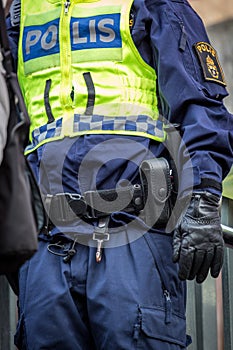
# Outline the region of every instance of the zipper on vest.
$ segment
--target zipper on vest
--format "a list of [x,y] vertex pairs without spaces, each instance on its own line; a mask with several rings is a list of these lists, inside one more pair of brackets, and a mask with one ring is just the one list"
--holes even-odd
[[60,101],[63,112],[62,134],[69,137],[73,130],[73,126],[72,117],[73,119],[72,100],[70,94],[72,87],[71,64],[71,55],[70,32],[70,21],[72,4],[70,0],[63,1],[63,10],[61,13],[60,24],[60,56],[61,74],[60,97]]
[[64,10],[65,14],[68,14],[69,9],[70,5],[70,0],[66,1],[64,5],[65,7],[65,12]]

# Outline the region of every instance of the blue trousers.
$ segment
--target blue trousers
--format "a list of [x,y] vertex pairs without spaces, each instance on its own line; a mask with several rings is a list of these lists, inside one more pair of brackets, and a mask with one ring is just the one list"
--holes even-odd
[[[104,248],[102,262],[97,263],[95,257],[95,248],[79,244],[75,245],[76,253],[69,263],[63,262],[63,254],[72,243],[62,239],[53,240],[53,244],[59,243],[54,254],[52,242],[40,241],[39,251],[22,268],[20,272],[20,290],[19,305],[20,315],[16,337],[16,344],[20,349],[35,350],[43,349],[70,350],[120,350],[133,349],[176,350],[185,348],[185,284],[177,279],[176,265],[171,262],[171,238],[163,235],[148,233],[130,244],[112,248]],[[166,275],[166,283],[162,280]]]
[[[178,279],[177,264],[172,263],[172,236],[158,231],[149,230],[135,220],[134,224],[126,225],[120,216],[121,225],[111,227],[109,243],[103,250],[101,263],[96,262],[96,248],[93,244],[92,233],[94,227],[81,221],[63,227],[63,231],[56,227],[48,237],[41,235],[38,252],[21,268],[19,276],[19,318],[15,341],[20,350],[40,350],[44,349],[65,350],[129,350],[137,349],[150,350],[178,350],[186,348],[186,323],[185,318],[186,284]],[[61,191],[75,193],[81,189],[104,188],[113,188],[120,179],[127,179],[133,183],[139,182],[137,169],[142,160],[151,156],[152,151],[158,157],[159,147],[155,145],[150,147],[149,140],[137,138],[125,139],[105,136],[101,143],[101,134],[72,140],[55,141],[43,146],[30,156],[30,161],[43,192],[55,194]],[[90,237],[90,245],[79,240],[75,243],[70,239],[69,231]],[[68,263],[64,258],[71,246],[77,252]],[[84,165],[81,159],[85,159]],[[90,149],[92,153],[88,156]]]

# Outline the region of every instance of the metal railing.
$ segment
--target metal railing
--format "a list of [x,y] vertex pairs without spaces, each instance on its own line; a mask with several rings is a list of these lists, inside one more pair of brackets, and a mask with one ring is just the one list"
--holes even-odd
[[194,281],[188,281],[187,306],[187,333],[191,335],[193,342],[188,349],[191,350],[233,350],[233,262],[233,200],[227,198],[223,198],[221,214],[222,214],[222,227],[225,244],[225,250],[224,263],[222,272],[218,278],[214,279],[209,276],[203,284],[198,284]]

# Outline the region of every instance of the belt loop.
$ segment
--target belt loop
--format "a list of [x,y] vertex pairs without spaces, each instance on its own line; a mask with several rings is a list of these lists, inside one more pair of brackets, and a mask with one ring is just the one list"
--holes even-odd
[[96,258],[96,262],[101,262],[102,258],[102,250],[104,242],[109,241],[110,236],[108,232],[108,224],[110,219],[109,215],[108,217],[100,218],[99,221],[97,228],[96,226],[93,235],[93,240],[96,241],[97,241]]

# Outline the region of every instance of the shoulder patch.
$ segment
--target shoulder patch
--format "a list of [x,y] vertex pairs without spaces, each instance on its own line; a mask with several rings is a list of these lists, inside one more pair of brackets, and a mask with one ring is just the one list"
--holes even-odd
[[221,66],[219,62],[218,56],[216,51],[209,43],[203,42],[199,42],[194,45],[194,47],[200,62],[204,76],[205,80],[209,81],[213,81],[225,86],[226,86],[226,83],[223,71]]

